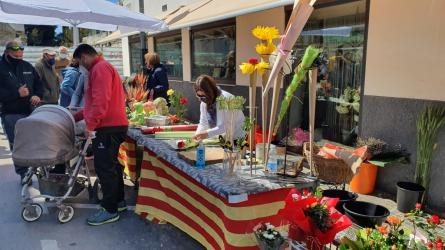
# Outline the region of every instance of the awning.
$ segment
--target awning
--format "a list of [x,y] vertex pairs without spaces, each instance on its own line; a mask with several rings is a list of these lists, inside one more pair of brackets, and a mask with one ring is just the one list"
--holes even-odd
[[[218,21],[243,15],[256,12],[274,8],[295,3],[294,0],[226,0],[203,0],[181,7],[168,14],[163,17],[157,17],[162,20],[169,26],[168,29],[173,30],[194,26],[211,22]],[[158,33],[157,31],[150,34]]]
[[135,35],[140,33],[140,31],[136,31],[126,32],[119,30],[118,30],[103,38],[98,40],[93,44],[97,45],[112,42],[119,39],[130,36]]
[[[193,26],[226,19],[247,14],[274,8],[289,5],[294,3],[294,0],[201,0],[190,4],[181,6],[165,15],[155,17],[165,22],[168,27],[168,30],[177,30],[185,27],[189,27]],[[138,34],[133,32],[125,33],[121,32],[117,34],[116,32],[100,40],[95,44],[109,42],[113,40],[120,39],[127,36]],[[166,30],[158,32],[150,32],[147,34],[151,35],[162,32]]]

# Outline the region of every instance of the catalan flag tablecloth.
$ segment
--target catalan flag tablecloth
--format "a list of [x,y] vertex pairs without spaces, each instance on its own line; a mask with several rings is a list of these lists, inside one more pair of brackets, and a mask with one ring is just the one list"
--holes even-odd
[[[289,183],[271,181],[267,178],[228,178],[223,176],[221,166],[216,165],[208,166],[202,170],[191,166],[177,157],[177,153],[164,142],[144,136],[137,130],[130,130],[128,134],[131,139],[125,142],[144,145],[144,149],[136,211],[140,216],[156,223],[171,223],[195,239],[208,249],[257,249],[256,243],[253,233],[253,227],[262,222],[270,222],[277,226],[283,225],[281,219],[276,216],[278,210],[284,207],[284,200],[290,189]],[[294,183],[303,187],[315,184],[311,178],[298,178]],[[121,152],[133,147],[123,145]],[[127,154],[127,160],[131,159],[131,154]]]

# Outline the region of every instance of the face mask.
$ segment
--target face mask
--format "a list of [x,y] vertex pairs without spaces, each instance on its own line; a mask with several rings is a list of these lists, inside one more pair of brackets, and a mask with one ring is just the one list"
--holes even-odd
[[67,55],[65,54],[59,54],[59,58],[64,59],[68,58],[67,57]]
[[49,59],[47,59],[48,64],[51,65],[51,66],[55,64],[55,59],[53,58]]
[[22,59],[18,59],[13,57],[9,55],[7,55],[8,59],[8,61],[14,64],[18,63],[18,62],[22,61]]

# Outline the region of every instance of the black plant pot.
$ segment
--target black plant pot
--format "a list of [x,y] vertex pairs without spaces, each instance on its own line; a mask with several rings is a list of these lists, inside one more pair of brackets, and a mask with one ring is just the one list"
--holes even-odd
[[398,182],[396,186],[397,186],[397,209],[401,212],[405,213],[410,212],[410,211],[415,209],[415,207],[416,203],[420,202],[425,189],[424,187],[416,183],[408,182]]
[[345,215],[346,215],[350,218],[352,222],[362,227],[373,228],[377,225],[378,226],[382,225],[382,224],[390,214],[390,211],[386,208],[382,206],[371,203],[355,201],[344,204]]
[[354,193],[343,190],[329,189],[323,191],[323,196],[331,198],[339,198],[339,202],[337,204],[335,208],[341,213],[344,214],[344,210],[343,205],[346,203],[354,201],[357,199],[358,195]]

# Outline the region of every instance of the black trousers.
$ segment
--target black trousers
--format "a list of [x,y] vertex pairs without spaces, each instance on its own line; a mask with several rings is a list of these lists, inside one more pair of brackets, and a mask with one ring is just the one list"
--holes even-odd
[[121,128],[120,131],[104,130],[97,129],[96,136],[93,140],[93,149],[95,170],[101,184],[103,196],[101,206],[111,213],[116,213],[118,203],[124,200],[124,193],[123,172],[122,167],[118,161],[118,153],[120,145],[124,140],[126,136],[126,129],[124,133]]

